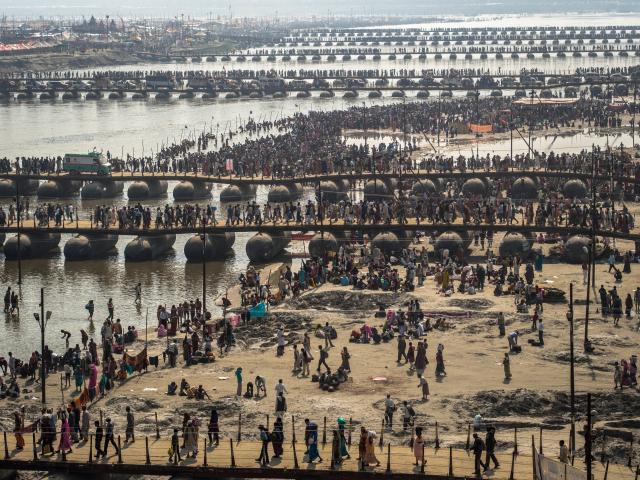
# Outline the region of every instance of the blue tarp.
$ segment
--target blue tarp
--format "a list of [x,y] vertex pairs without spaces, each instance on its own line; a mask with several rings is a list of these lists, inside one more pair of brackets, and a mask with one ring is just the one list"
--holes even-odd
[[250,316],[252,318],[261,318],[265,316],[267,312],[266,304],[264,302],[260,302],[249,310]]

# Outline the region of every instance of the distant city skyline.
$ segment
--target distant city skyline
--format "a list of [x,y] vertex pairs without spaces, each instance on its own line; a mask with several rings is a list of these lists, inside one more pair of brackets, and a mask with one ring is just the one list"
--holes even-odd
[[435,16],[454,15],[509,14],[575,12],[628,12],[640,10],[638,2],[634,0],[568,0],[561,2],[554,0],[515,0],[502,2],[475,0],[458,0],[446,3],[436,0],[402,0],[391,2],[384,0],[355,0],[348,2],[337,0],[238,0],[230,2],[226,0],[91,0],[21,0],[0,0],[0,17],[34,17],[107,15],[133,17],[137,16],[154,17],[170,17],[182,14],[204,18],[210,16],[258,17],[263,16],[302,17],[336,15],[431,15]]

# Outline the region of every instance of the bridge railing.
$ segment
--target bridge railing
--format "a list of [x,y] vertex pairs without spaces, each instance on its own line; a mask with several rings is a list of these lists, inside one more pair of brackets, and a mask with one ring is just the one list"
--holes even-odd
[[[263,442],[245,439],[239,430],[237,436],[233,433],[214,442],[203,432],[196,433],[196,439],[180,449],[180,456],[176,455],[171,446],[171,429],[161,434],[158,429],[155,435],[138,435],[135,443],[124,442],[121,435],[116,435],[113,439],[118,448],[108,458],[98,456],[95,434],[91,433],[87,438],[73,445],[73,449],[43,453],[41,443],[33,431],[29,442],[23,442],[23,449],[16,449],[16,442],[11,441],[10,432],[4,432],[4,461],[24,462],[35,468],[42,462],[101,464],[176,465],[187,467],[247,468],[300,469],[315,462],[307,454],[308,447],[303,431],[292,431],[291,436],[282,442],[282,455],[273,459],[273,445],[266,446],[269,459],[259,461]],[[333,454],[333,431],[327,432],[326,427],[318,432],[317,445],[320,463],[314,463],[314,469],[389,473],[406,473],[439,475],[451,478],[470,475],[474,467],[472,457],[467,449],[439,444],[437,438],[431,446],[426,442],[414,449],[414,429],[404,445],[395,445],[384,439],[384,430],[380,432],[379,437],[372,438],[373,456],[360,458],[359,436],[352,436],[352,427],[345,428],[344,448],[349,453]],[[514,472],[518,471],[517,478],[529,478],[530,473],[522,474],[531,466],[530,455],[513,451],[497,453],[505,467],[504,475],[495,478],[515,479]]]
[[[540,425],[538,429],[528,425],[523,428],[500,428],[501,420],[484,420],[482,427],[475,429],[470,423],[447,426],[417,416],[408,421],[396,417],[394,422],[383,416],[378,427],[368,424],[369,430],[378,431],[373,439],[374,453],[381,465],[365,467],[359,459],[360,426],[365,425],[350,418],[343,423],[344,445],[350,455],[332,455],[333,435],[340,430],[336,421],[325,416],[316,426],[317,446],[324,463],[322,468],[337,469],[342,468],[339,464],[344,456],[344,468],[351,468],[359,471],[370,470],[388,473],[408,470],[418,474],[469,475],[473,466],[472,452],[473,444],[472,433],[477,431],[482,437],[488,425],[498,426],[497,441],[497,457],[505,464],[504,475],[493,478],[530,478],[522,475],[523,470],[531,468],[531,447],[535,447],[539,453],[547,452],[549,443],[556,445],[563,439],[572,453],[580,448],[571,444],[571,433],[556,426]],[[197,460],[178,460],[177,455],[169,456],[173,427],[160,428],[157,413],[138,428],[136,443],[123,442],[120,434],[113,436],[117,447],[116,453],[107,459],[108,463],[145,465],[171,463],[175,465],[233,468],[254,465],[262,447],[257,431],[248,433],[243,414],[239,412],[236,429],[221,429],[219,425],[216,433],[204,425],[195,434],[195,441],[180,449],[182,458],[197,451]],[[72,446],[74,451],[59,449],[58,455],[43,452],[43,444],[34,429],[29,443],[21,433],[3,431],[4,460],[103,463],[97,456],[96,438],[93,433]],[[283,419],[282,457],[269,464],[270,468],[300,468],[301,463],[311,463],[305,452],[307,448],[306,435],[308,431],[301,417],[284,415]],[[617,466],[615,478],[632,479],[640,469],[640,465],[633,465],[634,451],[634,436],[629,433],[627,460],[618,464],[607,452],[608,443],[616,432],[608,434],[604,428],[594,436],[592,450],[601,469],[608,468],[610,463]],[[264,413],[262,424],[270,431],[277,416]],[[415,451],[416,428],[422,429],[423,445]],[[571,453],[569,462],[576,467],[582,466],[582,460]],[[272,456],[273,445],[268,445],[268,455]],[[20,440],[24,446],[21,450],[16,448]],[[56,440],[57,444],[62,433],[58,430]],[[252,424],[260,422],[253,417]],[[546,456],[554,457],[553,451]]]

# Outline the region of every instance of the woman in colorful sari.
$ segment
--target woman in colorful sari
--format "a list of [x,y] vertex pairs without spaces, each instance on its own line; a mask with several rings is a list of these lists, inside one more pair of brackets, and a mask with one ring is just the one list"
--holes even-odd
[[68,453],[72,453],[71,440],[71,432],[69,422],[66,413],[63,413],[62,420],[60,441],[57,453],[62,453],[60,452]]
[[90,401],[94,402],[93,401],[96,395],[97,379],[98,375],[98,371],[96,366],[93,362],[89,367],[89,377],[88,392]]
[[365,449],[365,464],[379,466],[380,463],[375,454],[375,441],[376,433],[370,430],[368,438]]

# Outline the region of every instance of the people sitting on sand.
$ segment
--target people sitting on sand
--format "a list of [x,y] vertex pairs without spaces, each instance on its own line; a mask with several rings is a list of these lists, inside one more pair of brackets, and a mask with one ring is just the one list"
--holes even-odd
[[19,397],[20,391],[17,381],[13,379],[8,387],[3,382],[0,386],[0,399],[8,398],[12,399],[16,399]]
[[262,394],[263,398],[267,396],[266,389],[266,379],[262,376],[259,375],[255,377],[255,383],[254,381],[255,389],[255,394],[256,398],[259,398]]
[[198,400],[204,400],[206,396],[207,399],[211,399],[211,398],[203,387],[203,386],[204,385],[200,384],[197,389],[195,393],[195,399]]
[[167,390],[167,395],[176,395],[176,390],[177,392],[178,387],[175,381],[173,381],[168,385]]
[[158,338],[163,338],[167,337],[167,330],[163,324],[160,324],[157,331]]
[[180,383],[180,387],[179,396],[187,396],[190,386],[186,379],[182,378]]

